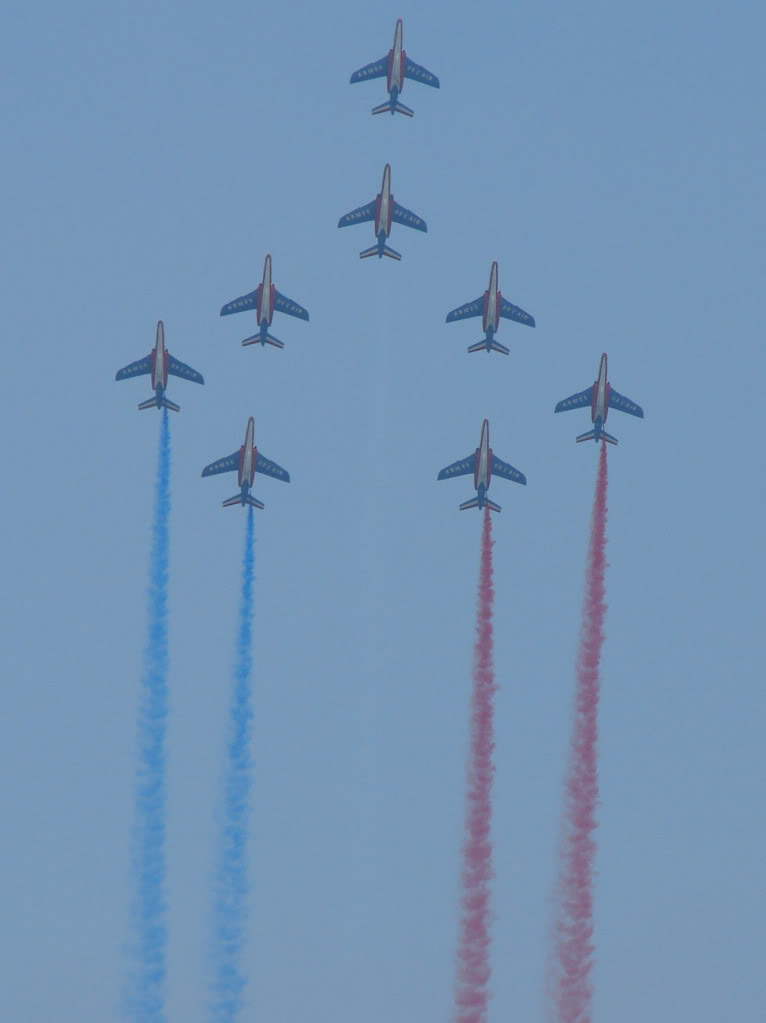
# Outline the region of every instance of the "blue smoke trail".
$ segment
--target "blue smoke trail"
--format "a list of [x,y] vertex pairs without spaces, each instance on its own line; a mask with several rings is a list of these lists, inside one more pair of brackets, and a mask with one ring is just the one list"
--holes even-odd
[[165,1019],[165,993],[167,933],[165,896],[166,768],[166,740],[168,705],[168,625],[167,621],[169,488],[170,476],[170,443],[168,413],[164,408],[161,426],[157,469],[148,592],[148,635],[145,649],[138,723],[138,765],[136,783],[136,818],[134,827],[132,866],[134,885],[133,923],[135,928],[134,965],[126,992],[126,1007],[131,1017],[139,1023],[162,1023]]
[[228,757],[224,783],[224,803],[215,891],[214,922],[216,973],[214,984],[213,1017],[217,1023],[233,1023],[242,1008],[246,980],[241,971],[241,959],[245,938],[248,887],[247,868],[248,812],[252,777],[251,742],[252,702],[251,681],[254,560],[254,533],[253,508],[248,508],[242,567],[242,587],[233,694],[229,725]]

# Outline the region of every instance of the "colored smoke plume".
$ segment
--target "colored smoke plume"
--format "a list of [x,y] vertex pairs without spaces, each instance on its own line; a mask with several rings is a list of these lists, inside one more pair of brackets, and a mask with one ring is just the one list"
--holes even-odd
[[164,409],[161,421],[148,585],[148,635],[144,654],[138,725],[138,764],[136,782],[136,817],[133,834],[132,869],[134,888],[133,915],[135,959],[125,993],[126,1008],[136,1023],[158,1023],[165,1020],[165,993],[167,930],[165,894],[166,778],[166,739],[168,708],[168,527],[170,507],[170,443],[168,413]]
[[481,549],[471,711],[470,750],[467,771],[466,833],[462,854],[461,918],[458,944],[455,998],[457,1023],[486,1023],[488,1011],[490,969],[490,882],[493,877],[491,835],[491,793],[494,770],[492,758],[494,748],[493,727],[493,696],[496,689],[493,658],[493,607],[494,599],[492,554],[493,542],[490,510],[485,505]]
[[243,1003],[246,980],[242,972],[241,960],[246,936],[248,882],[247,871],[247,852],[249,799],[252,781],[251,738],[252,732],[252,696],[251,683],[254,559],[254,524],[252,507],[248,507],[242,566],[241,598],[232,702],[230,712],[221,829],[215,885],[214,928],[215,967],[213,1017],[217,1023],[230,1023],[238,1018]]
[[558,893],[557,919],[555,924],[556,972],[554,991],[556,1018],[560,1023],[591,1023],[592,986],[590,976],[594,960],[593,925],[593,870],[596,847],[594,837],[598,796],[597,748],[598,730],[597,718],[600,684],[600,660],[604,640],[607,496],[607,443],[602,443],[594,499],[586,575],[582,627],[577,663],[577,682],[565,795]]

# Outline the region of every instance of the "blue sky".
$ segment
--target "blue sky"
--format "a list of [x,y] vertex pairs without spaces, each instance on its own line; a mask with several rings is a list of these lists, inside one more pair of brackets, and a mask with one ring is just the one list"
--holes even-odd
[[[229,479],[200,480],[202,466],[237,447],[252,413],[259,449],[291,471],[291,486],[259,480],[255,604],[255,739],[249,1012],[272,1023],[443,1020],[450,1012],[480,516],[457,513],[471,481],[436,483],[438,469],[473,450],[487,415],[495,453],[527,474],[526,489],[496,480],[497,747],[492,1018],[542,1019],[544,964],[596,448],[573,443],[588,413],[552,416],[555,401],[590,384],[605,350],[614,387],[643,405],[647,418],[609,417],[620,446],[610,452],[608,612],[601,715],[601,798],[596,899],[596,1020],[759,1020],[766,997],[762,964],[764,668],[763,313],[762,5],[487,3],[467,13],[463,5],[153,4],[12,4],[4,29],[3,402],[5,468],[2,679],[4,973],[2,1019],[113,1019],[125,968],[135,734],[158,415],[136,412],[146,381],[114,384],[115,370],[149,351],[161,316],[170,352],[206,375],[203,389],[174,380],[170,606],[169,841],[169,1020],[205,1019],[215,844],[225,718],[233,664],[244,514],[219,505],[233,490]],[[399,14],[409,55],[441,77],[439,92],[408,83],[402,99],[416,110],[413,120],[369,117],[383,84],[347,85],[351,71],[386,52]],[[372,229],[335,230],[340,215],[374,197],[388,160],[396,199],[428,221],[427,235],[394,227],[401,263],[358,260]],[[311,321],[274,319],[284,350],[239,347],[255,317],[218,318],[221,304],[256,286],[270,250],[276,287],[310,309]],[[535,331],[503,321],[499,336],[511,358],[465,354],[479,327],[443,323],[449,309],[482,293],[495,258],[504,295],[537,317]]]

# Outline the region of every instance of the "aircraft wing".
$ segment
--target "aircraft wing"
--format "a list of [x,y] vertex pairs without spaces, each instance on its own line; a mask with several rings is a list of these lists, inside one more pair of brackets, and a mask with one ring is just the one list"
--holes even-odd
[[274,300],[274,308],[279,311],[304,320],[309,321],[309,315],[307,310],[294,301],[277,291]]
[[240,450],[238,449],[229,456],[218,460],[205,467],[202,472],[203,477],[212,475],[236,470],[239,468],[240,454]]
[[476,455],[474,453],[461,460],[453,463],[440,471],[437,478],[438,480],[451,478],[462,475],[473,474],[475,470],[475,465]]
[[386,76],[388,67],[388,54],[379,60],[371,62],[353,73],[350,78],[350,84]]
[[340,218],[338,224],[338,228],[342,227],[375,220],[375,212],[376,202],[374,200],[364,206],[355,209]]
[[190,367],[169,355],[168,373],[174,375],[178,376],[193,382],[204,384],[204,380],[201,374]]
[[115,376],[115,380],[120,380],[130,378],[139,375],[147,374],[151,373],[152,365],[151,353],[144,358],[136,361],[119,370]]
[[554,412],[558,412],[580,408],[592,405],[593,395],[593,385],[585,390],[560,401],[555,407]]
[[401,206],[394,201],[393,206],[392,220],[396,222],[415,229],[426,232],[428,227],[425,222],[413,212]]
[[252,292],[242,296],[228,303],[221,308],[220,315],[222,316],[243,311],[254,310],[257,308],[258,295],[262,285],[258,285],[260,286]]
[[608,404],[610,408],[613,408],[640,418],[644,418],[644,413],[642,408],[610,387],[610,392]]
[[500,315],[505,318],[533,327],[535,327],[535,320],[532,316],[520,308],[503,299],[501,301]]
[[405,64],[404,77],[438,88],[440,87],[439,79],[425,68],[406,58]]
[[467,318],[478,316],[483,314],[484,304],[484,297],[483,295],[473,301],[465,304],[451,311],[446,318],[446,322],[453,322]]
[[258,305],[258,294],[263,286],[263,284],[259,284],[255,291],[247,295],[241,295],[232,302],[227,302],[221,311],[221,316],[227,316],[231,313],[242,313],[250,309],[255,309]]
[[492,467],[492,474],[521,484],[526,486],[526,476],[510,464],[504,462],[495,456],[493,456]]
[[268,475],[285,482],[290,482],[290,476],[288,472],[280,466],[272,461],[267,459],[258,450],[255,468],[257,472]]

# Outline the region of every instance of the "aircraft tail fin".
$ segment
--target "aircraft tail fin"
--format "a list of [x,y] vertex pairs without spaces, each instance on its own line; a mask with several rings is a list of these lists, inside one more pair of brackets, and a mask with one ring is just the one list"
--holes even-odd
[[[381,256],[381,253],[378,244],[360,252],[360,259],[371,257],[376,255]],[[384,245],[382,254],[396,260],[401,260],[401,254],[387,245]]]
[[[478,507],[479,506],[478,497],[475,497],[459,505],[460,510],[465,510]],[[485,497],[484,502],[489,509],[496,512],[501,512],[501,507],[486,497]]]
[[264,337],[259,333],[257,334],[245,339],[241,342],[242,346],[246,346],[261,342],[262,344],[267,343],[279,348],[284,348],[284,343],[267,333]]
[[[576,442],[581,442],[589,440],[596,440],[595,429],[576,437]],[[610,434],[602,429],[600,433],[600,439],[612,444],[617,444],[618,440]]]
[[[249,494],[244,495],[244,503],[261,510],[264,508],[264,504]],[[238,494],[222,502],[223,507],[234,506],[243,502],[243,498],[241,494]]]
[[468,347],[467,352],[474,352],[484,350],[488,351],[492,350],[507,355],[509,354],[509,349],[493,339],[490,341],[490,348],[488,348],[486,338]]
[[413,117],[415,111],[398,101],[393,105],[390,99],[388,101],[373,108],[371,112],[373,115],[385,113],[400,113],[409,117]]
[[139,404],[137,409],[142,410],[155,407],[160,408],[164,407],[170,410],[179,412],[181,407],[164,397],[159,401],[156,396],[154,396]]

